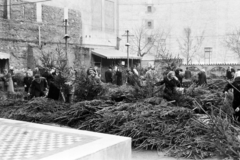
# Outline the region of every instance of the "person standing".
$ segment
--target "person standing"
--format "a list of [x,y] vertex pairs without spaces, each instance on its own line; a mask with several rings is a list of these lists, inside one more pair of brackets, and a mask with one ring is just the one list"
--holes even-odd
[[119,87],[120,86],[122,85],[122,71],[118,68],[117,67],[116,76],[116,80],[117,78],[116,83]]
[[4,91],[11,92],[9,93],[14,93],[14,88],[13,83],[12,76],[8,71],[7,69],[4,69],[4,74],[3,78],[4,86]]
[[227,94],[230,89],[233,89],[233,99],[232,106],[234,110],[235,111],[234,116],[236,119],[236,120],[240,121],[240,72],[237,72],[235,76],[235,78],[233,82],[227,84],[225,87],[223,92],[226,94]]
[[231,80],[235,77],[234,76],[232,72],[232,67],[229,66],[227,70],[226,71],[226,78],[227,80]]
[[30,88],[28,94],[29,96],[30,94],[30,98],[37,97],[42,97],[46,96],[46,92],[48,89],[47,90],[48,86],[47,81],[44,77],[40,77],[40,76],[41,75],[37,74],[36,73],[35,78],[32,82],[30,86]]
[[198,80],[197,84],[200,86],[206,84],[207,84],[207,80],[205,71],[203,68],[198,74]]
[[185,79],[191,79],[192,75],[191,72],[187,66],[186,69],[184,76]]
[[113,77],[112,73],[112,69],[110,66],[109,68],[105,73],[105,79],[106,83],[112,83],[113,81],[112,77]]
[[33,78],[31,74],[31,72],[26,72],[26,75],[23,80],[24,88],[26,93],[28,93],[29,89],[30,86],[33,80]]
[[96,66],[94,68],[97,78],[98,76],[101,80],[101,73],[100,69]]

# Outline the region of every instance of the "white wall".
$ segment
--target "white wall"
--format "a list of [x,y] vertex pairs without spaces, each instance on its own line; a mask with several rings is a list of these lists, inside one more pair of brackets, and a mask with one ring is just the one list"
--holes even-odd
[[[202,31],[206,32],[205,33],[205,39],[202,47],[200,52],[204,53],[204,47],[212,47],[213,49],[211,60],[212,63],[223,63],[221,62],[235,63],[240,62],[238,56],[230,51],[223,45],[223,41],[225,38],[226,33],[228,33],[237,28],[240,28],[240,9],[240,1],[234,0],[188,0],[120,0],[119,12],[120,14],[120,26],[119,24],[120,31],[120,35],[124,34],[126,30],[130,30],[130,34],[134,29],[142,24],[144,20],[148,19],[150,20],[154,20],[154,28],[157,29],[168,31],[170,30],[171,36],[168,42],[171,52],[178,56],[179,50],[177,40],[181,38],[183,34],[183,29],[186,27],[191,27],[194,36],[199,36]],[[147,6],[152,4],[153,8],[153,13],[147,13]],[[122,36],[122,44],[124,44],[126,38]],[[122,49],[126,49],[123,46]],[[203,62],[203,58],[201,61]]]
[[[116,45],[116,40],[118,32],[118,12],[117,14],[118,8],[117,10],[118,5],[117,4],[118,0],[52,0],[48,2],[43,2],[43,4],[48,5],[64,8],[64,7],[68,7],[69,9],[73,9],[81,12],[82,24],[83,24],[82,29],[82,33],[83,43],[86,47],[90,47],[94,48],[99,47],[115,47]],[[109,31],[109,24],[113,24],[113,31]],[[113,4],[113,8],[110,8],[109,5],[107,6],[109,3]],[[109,20],[114,22],[108,22],[106,17],[108,17],[108,21]],[[113,10],[113,14],[109,14],[111,10],[112,12]],[[95,18],[95,21],[93,21],[93,14]]]

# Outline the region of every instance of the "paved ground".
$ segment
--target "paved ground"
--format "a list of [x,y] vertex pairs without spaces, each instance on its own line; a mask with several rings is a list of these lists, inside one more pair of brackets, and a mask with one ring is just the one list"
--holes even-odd
[[[17,122],[11,123],[6,120],[0,119],[0,160],[34,160],[44,158],[52,155],[56,153],[64,151],[64,150],[90,143],[99,139],[99,137],[70,133],[62,132],[57,130],[55,131],[43,128],[38,128],[31,124],[30,126],[25,124],[21,122]],[[139,151],[133,150],[132,155],[132,160],[177,160],[177,159],[164,156],[164,153],[158,153],[155,151]],[[52,124],[47,124],[53,126],[59,126]],[[178,159],[181,160],[187,160],[185,159]]]
[[55,131],[48,130],[25,126],[21,123],[9,123],[5,121],[0,121],[0,143],[1,141],[0,148],[0,160],[15,160],[36,159],[43,158],[64,150],[89,143],[94,141],[98,139],[98,137],[89,136],[85,135],[80,135]]

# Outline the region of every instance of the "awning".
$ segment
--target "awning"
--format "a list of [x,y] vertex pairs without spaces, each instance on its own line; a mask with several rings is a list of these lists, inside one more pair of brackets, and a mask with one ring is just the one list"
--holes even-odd
[[[92,54],[96,55],[103,58],[112,59],[127,59],[127,53],[117,50],[111,49],[94,49],[93,51],[92,49]],[[140,59],[142,58],[134,55],[130,55],[129,53],[129,59]]]
[[0,59],[10,59],[10,54],[6,53],[0,52]]

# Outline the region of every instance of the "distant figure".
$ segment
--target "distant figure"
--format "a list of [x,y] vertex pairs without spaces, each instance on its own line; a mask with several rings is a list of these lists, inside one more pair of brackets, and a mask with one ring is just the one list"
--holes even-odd
[[226,71],[226,79],[228,80],[232,80],[234,78],[235,70],[231,67],[229,66],[227,70]]
[[197,84],[200,86],[201,85],[207,84],[207,80],[205,71],[203,68],[198,74],[198,80]]
[[122,71],[118,68],[117,67],[116,76],[116,80],[117,78],[116,83],[119,87],[120,86],[122,85]]
[[33,76],[38,75],[36,74],[40,75],[40,72],[38,67],[36,67],[33,72]]
[[94,68],[97,78],[98,76],[101,80],[101,73],[100,69],[96,66]]
[[180,87],[180,83],[178,79],[174,74],[176,72],[170,71],[167,75],[162,81],[158,82],[154,85],[159,86],[160,86],[164,84],[165,84],[164,94],[163,96],[165,99],[169,101],[174,100],[174,96],[175,96],[177,92],[176,91],[176,87]]
[[185,76],[184,74],[185,79],[191,79],[192,75],[191,76],[191,72],[188,67],[186,67]]
[[24,88],[26,93],[28,93],[29,89],[30,86],[33,80],[33,78],[31,72],[26,72],[26,75],[23,80]]
[[13,83],[12,76],[8,71],[7,69],[4,69],[4,75],[2,79],[4,83],[4,91],[14,93],[14,88]]
[[109,68],[105,73],[105,77],[106,83],[112,83],[113,81],[112,77],[113,77],[112,73],[112,69],[110,66]]
[[136,65],[134,65],[134,67],[132,69],[132,73],[137,76],[139,76],[139,74],[137,70]]
[[29,93],[27,94],[29,94],[31,98],[36,97],[44,97],[46,95],[45,91],[46,93],[48,86],[47,81],[44,77],[40,77],[40,76],[41,75],[37,74],[36,73],[35,78],[32,82],[30,86]]
[[28,71],[31,75],[32,76],[33,76],[33,72],[31,68],[29,66],[27,69],[27,73]]
[[182,84],[183,76],[179,74],[181,73],[179,72],[183,72],[184,71],[180,68],[177,68],[175,71],[175,75],[178,79],[180,83],[181,86]]
[[60,88],[56,85],[54,81],[54,77],[53,77],[49,79],[49,84],[48,82],[49,87],[49,91],[47,97],[47,98],[55,100],[59,100],[60,94]]

